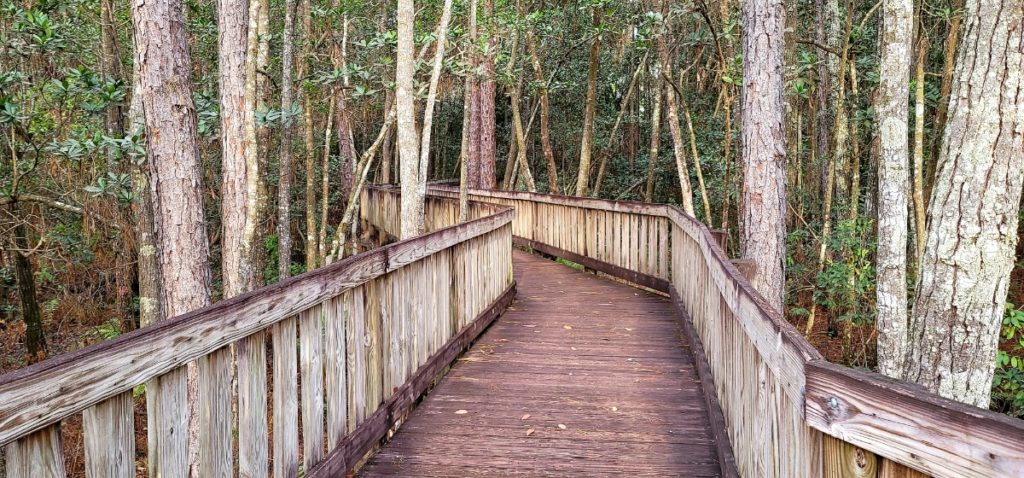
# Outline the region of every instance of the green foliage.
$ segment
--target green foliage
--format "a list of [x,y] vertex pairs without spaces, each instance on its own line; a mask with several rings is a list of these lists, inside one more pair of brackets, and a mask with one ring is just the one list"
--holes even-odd
[[122,334],[121,323],[118,318],[111,318],[95,328],[94,335],[101,340],[109,340],[117,337]]
[[838,222],[835,230],[826,243],[834,260],[826,262],[826,266],[817,278],[817,286],[814,296],[816,302],[831,311],[833,317],[840,321],[848,321],[857,325],[874,323],[875,313],[873,301],[863,299],[873,296],[875,284],[875,268],[872,260],[876,245],[872,232],[873,220],[862,218],[854,220],[844,220]]
[[1013,304],[1006,303],[1006,313],[1002,322],[1001,337],[1005,345],[997,352],[995,373],[993,378],[992,397],[992,404],[994,408],[1010,415],[1024,418],[1024,308],[1015,308]]

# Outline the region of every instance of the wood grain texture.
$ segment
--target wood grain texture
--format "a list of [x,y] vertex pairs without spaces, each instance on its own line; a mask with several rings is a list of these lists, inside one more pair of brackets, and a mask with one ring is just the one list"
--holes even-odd
[[[300,346],[299,365],[301,381],[302,455],[304,469],[308,469],[322,459],[324,451],[324,401],[325,362],[331,386],[345,386],[337,381],[339,373],[343,378],[343,367],[344,353],[339,357],[336,349],[343,344],[343,331],[336,330],[338,324],[335,301],[331,299],[300,314],[298,320]],[[327,326],[327,348],[324,347],[324,331],[323,325]],[[344,412],[340,417],[342,430],[344,429]],[[333,427],[338,423],[328,423]],[[341,391],[334,396],[342,395]]]
[[30,435],[8,444],[5,448],[6,474],[7,478],[61,478],[65,477],[64,459],[59,426],[55,425],[38,431]]
[[238,402],[238,433],[239,477],[244,478],[264,478],[268,476],[269,466],[267,407],[267,388],[266,333],[261,331],[239,341],[236,345]]
[[284,320],[275,325],[272,332],[273,356],[273,418],[273,473],[275,477],[290,478],[298,476],[299,463],[298,411],[297,362],[297,340],[296,319],[292,317]]
[[516,281],[522,285],[516,301],[433,390],[388,443],[359,471],[361,476],[511,476],[722,476],[694,363],[682,339],[671,303],[665,298],[522,252],[514,252]]
[[231,383],[232,379],[232,356],[229,347],[223,347],[199,359],[199,378],[198,382],[200,425],[199,429],[200,451],[200,472],[202,476],[214,478],[233,476],[232,437]]
[[187,363],[272,325],[351,288],[464,241],[497,229],[511,221],[515,211],[504,209],[498,213],[369,252],[350,257],[336,263],[159,323],[71,353],[51,358],[0,377],[0,445],[49,425],[113,396],[130,390],[135,386],[167,373]]
[[879,468],[879,459],[875,454],[862,449],[830,436],[826,436],[823,445],[825,478],[876,478]]
[[106,400],[84,411],[83,420],[86,472],[87,478],[130,478],[135,476],[135,443],[134,410],[132,392],[121,394]]
[[994,476],[1024,476],[1024,422],[1009,417],[941,398],[919,387],[887,378],[880,375],[851,369],[821,361],[807,364],[807,422],[816,429],[930,475],[939,477]]

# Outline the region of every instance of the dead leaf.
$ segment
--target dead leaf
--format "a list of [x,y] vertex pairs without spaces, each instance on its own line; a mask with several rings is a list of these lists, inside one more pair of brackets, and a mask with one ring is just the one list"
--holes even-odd
[[454,412],[456,415],[460,415],[467,414],[468,412],[467,410],[461,409]]
[[529,414],[524,414],[521,418],[521,420],[525,420],[529,419],[531,415]]
[[559,429],[564,430],[567,428],[566,425],[562,424],[559,424],[557,425]]
[[529,436],[535,433],[535,429],[533,428],[529,428],[526,432],[526,436]]
[[566,324],[567,325],[563,325],[563,328],[567,330],[571,330],[574,328],[570,325]]
[[612,406],[611,409],[611,411],[615,412],[619,411],[618,410],[617,406]]

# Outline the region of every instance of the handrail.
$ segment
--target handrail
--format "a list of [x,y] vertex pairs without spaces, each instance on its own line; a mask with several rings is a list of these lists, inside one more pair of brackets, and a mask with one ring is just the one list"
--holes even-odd
[[[675,206],[520,192],[469,190],[470,199],[517,207],[518,214],[512,225],[515,242],[558,255],[645,286],[673,292],[706,351],[741,476],[831,476],[839,470],[862,472],[876,468],[892,471],[901,465],[935,476],[1024,476],[1024,422],[937,396],[917,386],[872,373],[828,363],[780,313],[772,308],[733,264],[707,227]],[[600,241],[610,236],[626,237],[643,236],[633,222],[637,216],[668,219],[671,223],[669,236],[655,235],[657,241],[669,240],[668,270],[641,270],[618,257],[609,257]],[[552,240],[551,228],[561,232],[583,230],[589,235],[582,240]],[[452,197],[459,193],[453,187],[432,186],[432,193]],[[627,246],[651,248],[650,239],[634,244],[626,240]],[[601,219],[595,224],[592,218],[613,213],[613,220]],[[538,217],[537,207],[545,208],[545,217]],[[617,254],[632,253],[626,248],[618,247]]]
[[[184,365],[199,360],[201,376],[208,371],[230,375],[231,362],[220,357],[226,346],[258,337],[260,346],[251,349],[264,368],[251,369],[267,378],[262,332],[274,328],[274,467],[285,472],[297,469],[299,456],[297,428],[290,439],[277,437],[301,406],[304,421],[323,422],[326,400],[327,436],[331,449],[348,442],[350,450],[365,449],[381,437],[367,433],[390,428],[401,412],[510,300],[514,292],[511,270],[510,225],[516,213],[513,209],[487,205],[481,217],[341,260],[336,263],[64,355],[57,356],[0,376],[0,445],[6,445],[8,476],[64,476],[59,422],[81,411],[86,417],[86,462],[97,476],[135,476],[131,392],[136,385],[147,384],[147,395],[159,418],[181,426],[189,412],[183,396],[167,402],[157,381],[175,375]],[[209,439],[213,423],[231,423],[230,407],[218,409],[207,400],[226,404],[230,383],[215,375],[200,381],[202,466],[231,471],[231,427],[218,428],[226,433]],[[175,475],[182,472],[185,450],[153,446],[153,440],[168,439],[151,434],[150,465]],[[322,432],[309,425],[304,443],[307,470],[318,462]],[[266,412],[261,429],[253,439],[265,442],[255,456],[243,456],[241,466],[267,467]],[[496,278],[462,293],[471,277],[494,272]],[[259,397],[246,395],[245,406],[268,402],[265,380]],[[242,367],[244,354],[239,346],[239,396],[243,396]],[[244,455],[251,444],[239,436],[239,449]],[[302,376],[302,395],[298,393],[295,373]],[[170,427],[182,442],[184,429]],[[365,441],[353,443],[353,434]],[[166,450],[177,456],[160,456]]]

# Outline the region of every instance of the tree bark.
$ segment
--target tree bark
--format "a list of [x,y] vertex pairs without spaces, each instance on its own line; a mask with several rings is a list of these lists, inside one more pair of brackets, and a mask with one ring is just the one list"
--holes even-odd
[[527,44],[536,78],[539,84],[538,90],[540,113],[540,128],[541,146],[547,167],[548,193],[559,194],[557,165],[551,143],[550,130],[550,103],[547,83],[543,73],[535,38],[532,30],[527,30]]
[[24,223],[16,217],[17,202],[13,202],[10,207],[17,221],[14,231],[14,242],[15,250],[11,252],[14,257],[15,273],[21,306],[22,319],[26,326],[26,338],[25,343],[28,354],[28,362],[33,363],[45,359],[47,352],[47,345],[42,320],[42,315],[38,304],[36,290],[33,267],[29,255],[30,247]]
[[[196,136],[196,113],[191,90],[191,62],[181,0],[150,2],[143,0],[133,0],[132,7],[137,56],[140,62],[140,87],[146,126],[147,150],[150,160],[156,237],[159,245],[163,311],[165,317],[176,316],[208,305],[210,301],[209,249],[203,207],[201,166]],[[150,420],[150,468],[153,474],[166,476],[197,462],[198,448],[194,433],[196,422],[194,385],[195,367],[191,364],[187,377],[180,369],[167,373],[147,385],[147,400],[180,399],[188,395],[190,404],[189,434],[181,433],[182,420]]]
[[[318,266],[318,255],[319,245],[317,232],[316,205],[316,159],[315,130],[312,111],[312,97],[300,83],[299,90],[303,112],[303,129],[305,164],[305,210],[306,232],[305,262],[307,271],[312,270]],[[312,20],[310,0],[303,0],[302,9],[302,40],[303,44],[301,61],[299,63],[299,77],[303,78],[307,69],[307,60],[312,56]]]
[[786,156],[784,121],[784,42],[785,10],[783,0],[745,0],[743,11],[743,77],[744,85],[742,122],[744,178],[743,195],[743,241],[745,256],[755,262],[757,270],[754,286],[776,310],[783,312],[785,295],[785,210],[786,206],[785,175]]
[[643,199],[647,202],[653,202],[659,158],[661,127],[661,115],[663,91],[663,80],[660,74],[656,74],[654,92],[654,103],[651,115],[651,134],[649,150],[645,194]]
[[291,115],[294,104],[294,73],[293,69],[294,59],[296,0],[286,0],[283,38],[282,65],[281,107],[283,121],[279,157],[280,165],[277,212],[278,256],[278,270],[280,279],[290,277],[292,244],[291,237],[291,188],[293,175],[292,154],[292,134],[294,121]]
[[[479,175],[476,187],[484,189],[496,189],[496,132],[495,99],[496,87],[494,63],[495,49],[493,36],[488,34],[488,43],[490,47],[479,59],[479,68],[481,72],[481,76],[476,85],[474,108],[474,117],[476,121],[476,127],[472,128],[473,134],[477,135],[477,155],[475,161],[479,169]],[[494,12],[494,0],[483,0],[483,17],[493,24]]]
[[894,377],[900,376],[906,351],[908,314],[907,305],[906,264],[908,205],[908,176],[909,160],[908,137],[908,106],[907,87],[910,76],[913,0],[884,0],[880,72],[881,77],[877,95],[877,106],[880,143],[878,174],[878,235],[876,277],[877,328],[878,332],[878,366],[881,373]]
[[667,120],[673,141],[673,149],[676,165],[677,176],[680,185],[681,203],[687,214],[696,217],[693,204],[693,193],[689,178],[689,172],[686,157],[686,145],[679,122],[678,100],[672,86],[674,80],[671,74],[672,64],[669,54],[667,31],[662,33],[658,43],[658,47],[662,73],[665,79],[664,83],[665,97],[668,108]]
[[398,127],[397,131],[399,147],[401,174],[401,238],[405,239],[417,236],[424,231],[423,200],[421,193],[419,171],[418,138],[416,128],[414,78],[414,33],[415,9],[413,0],[398,0],[396,80],[396,103]]
[[1024,167],[1024,100],[1022,96],[1024,63],[1024,5],[1016,0],[967,0],[964,12],[964,36],[959,53],[937,174],[928,213],[928,236],[918,280],[911,329],[911,348],[904,377],[946,397],[985,408],[989,402],[996,353],[1009,280],[1013,264]]
[[[588,196],[589,187],[594,129],[594,120],[596,109],[597,81],[598,71],[600,64],[601,42],[600,35],[595,35],[591,44],[587,82],[587,90],[581,142],[581,149],[576,189],[575,194],[579,196]],[[600,29],[602,18],[601,6],[592,7],[592,29],[596,31]]]

